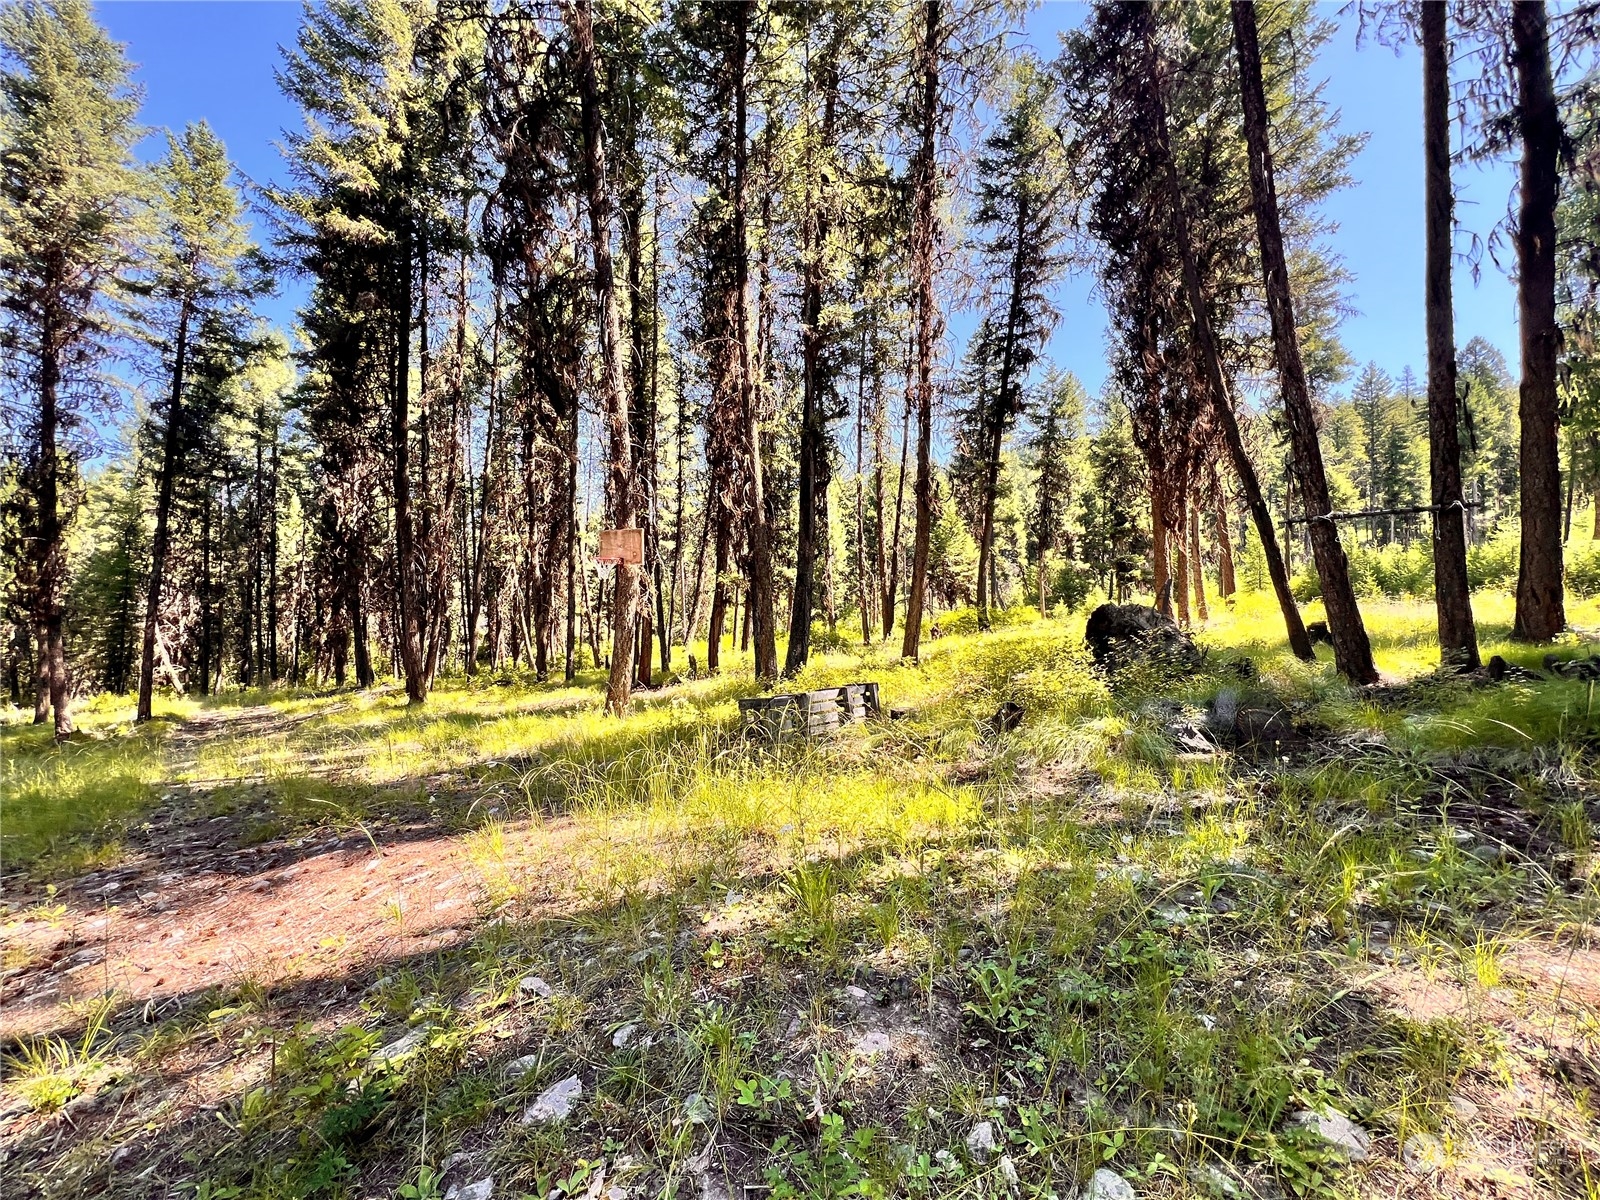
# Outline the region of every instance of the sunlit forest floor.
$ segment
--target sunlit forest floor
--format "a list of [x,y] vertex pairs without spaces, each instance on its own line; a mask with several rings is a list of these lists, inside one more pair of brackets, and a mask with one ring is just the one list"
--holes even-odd
[[[83,737],[59,748],[18,714],[3,728],[4,958],[0,965],[0,1194],[237,1197],[344,1196],[495,1197],[1066,1196],[1104,1167],[1149,1196],[1395,1195],[1600,1196],[1600,707],[1583,681],[1439,681],[1431,605],[1371,602],[1366,611],[1385,685],[1358,692],[1288,656],[1271,603],[1249,596],[1198,631],[1207,667],[1187,680],[1132,673],[1110,686],[1088,667],[1081,615],[936,638],[915,666],[882,649],[824,655],[793,688],[878,679],[886,715],[809,744],[767,749],[739,737],[736,699],[754,692],[746,670],[643,692],[623,722],[601,716],[599,671],[567,689],[514,674],[445,682],[419,712],[397,690],[250,693],[167,702],[152,725],[134,728],[130,700],[103,698],[80,711]],[[1224,751],[1184,735],[1219,697],[1264,716],[1266,735]],[[1477,597],[1485,651],[1538,670],[1546,649],[1509,645],[1510,598]],[[1024,705],[1021,728],[1000,733],[990,719],[1006,700]],[[1304,1124],[1349,1119],[1345,1151]],[[1600,627],[1592,600],[1569,612],[1579,630]],[[1594,652],[1581,633],[1556,649],[1569,658]]]

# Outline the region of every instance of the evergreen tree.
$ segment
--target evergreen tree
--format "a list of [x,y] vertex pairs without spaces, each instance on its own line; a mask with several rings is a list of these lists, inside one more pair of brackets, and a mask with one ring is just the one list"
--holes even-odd
[[29,560],[23,572],[37,650],[39,723],[53,713],[56,735],[62,738],[72,731],[65,636],[66,530],[71,520],[75,458],[71,442],[100,390],[98,373],[109,328],[106,303],[129,264],[133,200],[140,186],[131,161],[138,105],[121,48],[93,21],[87,0],[18,0],[0,9],[0,306],[4,310],[3,341],[9,380],[6,417],[23,447],[20,467],[23,534]]
[[204,123],[189,126],[181,139],[168,134],[168,154],[154,169],[154,204],[159,230],[153,240],[144,291],[150,299],[143,316],[169,382],[161,409],[152,415],[152,437],[161,443],[156,468],[156,502],[140,662],[137,720],[151,720],[157,644],[157,628],[167,571],[176,481],[190,473],[194,449],[201,438],[194,428],[215,419],[216,412],[189,405],[185,390],[193,340],[206,339],[213,368],[221,355],[242,359],[248,350],[250,296],[264,288],[256,247],[248,240],[240,197],[229,181],[231,167],[222,143]]
[[1041,613],[1049,610],[1048,564],[1051,554],[1061,549],[1075,492],[1077,462],[1086,397],[1081,384],[1073,374],[1052,369],[1036,392],[1030,416],[1032,428],[1028,443],[1034,475],[1034,504],[1029,527],[1035,548],[1037,588]]
[[989,293],[988,313],[979,328],[989,369],[976,397],[981,464],[977,594],[980,627],[987,627],[989,606],[997,601],[992,588],[995,515],[1002,446],[1011,423],[1021,410],[1029,371],[1058,318],[1048,292],[1067,261],[1061,251],[1069,191],[1052,76],[1026,55],[1015,62],[1008,81],[1010,93],[997,125],[985,140],[977,162],[979,176],[973,218],[980,235],[976,248]]

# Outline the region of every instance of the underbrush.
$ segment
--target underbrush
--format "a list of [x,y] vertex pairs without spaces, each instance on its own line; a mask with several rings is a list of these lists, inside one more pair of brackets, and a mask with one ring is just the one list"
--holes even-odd
[[[1524,953],[1589,954],[1597,915],[1595,759],[1600,720],[1582,683],[1543,682],[1484,687],[1422,678],[1436,660],[1429,608],[1394,602],[1366,610],[1379,663],[1397,686],[1360,693],[1287,654],[1271,600],[1252,594],[1215,607],[1202,671],[1182,679],[1139,668],[1109,682],[1089,668],[1078,616],[934,638],[919,664],[853,647],[813,659],[794,689],[877,679],[887,714],[818,743],[765,747],[742,737],[736,708],[748,679],[691,679],[640,698],[623,722],[601,716],[593,678],[576,687],[448,680],[419,713],[393,693],[264,697],[277,719],[186,748],[128,729],[60,751],[7,730],[32,806],[48,809],[47,763],[71,768],[77,789],[131,774],[148,791],[181,782],[230,814],[276,806],[274,836],[357,821],[380,848],[387,804],[446,816],[479,877],[481,915],[446,949],[350,965],[347,975],[274,989],[245,978],[166,1007],[108,1009],[85,1037],[23,1040],[6,1069],[26,1116],[5,1135],[20,1179],[42,1196],[442,1197],[450,1186],[492,1176],[495,1196],[736,1196],[743,1185],[776,1197],[1069,1195],[1097,1168],[1113,1169],[1149,1196],[1386,1194],[1405,1171],[1403,1146],[1440,1146],[1439,1195],[1465,1189],[1479,1167],[1531,1195],[1593,1196],[1592,1103],[1556,1053],[1600,1054],[1594,1014],[1517,973]],[[1221,693],[1282,711],[1298,732],[1293,747],[1199,752],[1173,734],[1174,721],[1199,722]],[[1371,1164],[1352,1164],[1293,1116],[1342,1113],[1372,1136]],[[1509,601],[1479,596],[1485,648],[1533,665],[1542,652],[1505,645]],[[574,1076],[582,1092],[565,1120],[524,1120],[535,1097]],[[1532,1141],[1518,1096],[1537,1086],[1540,1125]],[[1020,729],[995,721],[1001,704],[1021,705]]]

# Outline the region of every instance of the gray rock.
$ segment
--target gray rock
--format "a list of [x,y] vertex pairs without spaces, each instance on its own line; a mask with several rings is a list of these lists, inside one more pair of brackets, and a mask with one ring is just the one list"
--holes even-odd
[[537,1068],[540,1062],[540,1056],[536,1054],[527,1054],[514,1059],[507,1063],[504,1069],[506,1077],[510,1079],[516,1079]]
[[452,1185],[445,1194],[444,1200],[492,1200],[494,1182],[492,1177],[485,1178],[468,1184]]
[[1290,1125],[1309,1129],[1315,1132],[1332,1146],[1341,1151],[1350,1161],[1357,1162],[1366,1161],[1369,1156],[1371,1139],[1370,1134],[1343,1114],[1333,1110],[1323,1113],[1301,1110],[1291,1116]]
[[545,980],[537,976],[528,976],[519,981],[518,988],[520,994],[525,997],[538,998],[549,998],[553,993],[553,989]]
[[891,1040],[889,1034],[880,1030],[869,1030],[859,1038],[852,1049],[854,1055],[861,1058],[873,1058],[886,1053],[891,1049]]
[[448,1156],[440,1166],[440,1177],[447,1177],[453,1172],[468,1167],[470,1163],[470,1157],[466,1152],[458,1151]]
[[1095,1171],[1082,1194],[1081,1200],[1136,1200],[1136,1193],[1133,1187],[1124,1177],[1106,1168],[1100,1168]]
[[1444,1163],[1444,1147],[1438,1138],[1428,1133],[1416,1132],[1406,1137],[1401,1146],[1402,1161],[1408,1170],[1417,1174],[1427,1174],[1432,1172]]
[[997,1162],[998,1173],[1008,1189],[1014,1191],[1019,1187],[1020,1181],[1014,1162],[1009,1155],[1002,1155]]
[[1203,658],[1192,640],[1180,630],[1173,620],[1153,608],[1137,605],[1103,604],[1091,613],[1085,629],[1085,640],[1097,665],[1113,672],[1138,661],[1186,673],[1197,670]]
[[421,1046],[431,1030],[430,1026],[422,1025],[408,1032],[399,1038],[374,1052],[371,1059],[375,1065],[393,1065],[415,1053]]
[[709,1123],[714,1115],[711,1105],[702,1093],[696,1092],[686,1097],[684,1103],[685,1119],[689,1124],[698,1125],[704,1125]]
[[995,1129],[992,1122],[985,1120],[974,1126],[965,1139],[966,1145],[973,1158],[980,1162],[986,1161],[988,1157],[997,1147]]
[[1213,1163],[1192,1167],[1188,1173],[1191,1181],[1207,1195],[1227,1200],[1242,1200],[1246,1193],[1242,1184],[1225,1170]]
[[558,1123],[566,1119],[582,1095],[583,1088],[578,1076],[572,1075],[554,1084],[541,1093],[525,1111],[522,1120],[522,1124],[549,1124]]
[[1207,714],[1205,722],[1207,729],[1215,736],[1225,736],[1234,730],[1238,718],[1240,703],[1238,691],[1232,688],[1222,688],[1217,694]]
[[627,1022],[614,1031],[612,1037],[612,1046],[617,1049],[624,1049],[634,1042],[637,1036],[639,1027],[636,1022]]
[[1477,844],[1467,850],[1467,854],[1479,862],[1492,867],[1501,865],[1506,862],[1508,855],[1507,849],[1501,845],[1491,844]]

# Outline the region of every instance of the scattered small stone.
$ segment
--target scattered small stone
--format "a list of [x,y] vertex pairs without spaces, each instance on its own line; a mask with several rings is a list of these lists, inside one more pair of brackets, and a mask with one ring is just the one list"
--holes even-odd
[[578,1077],[574,1075],[561,1080],[541,1093],[525,1111],[522,1120],[522,1124],[551,1124],[565,1120],[582,1095],[583,1087]]
[[545,980],[537,976],[528,976],[519,981],[518,987],[519,993],[525,997],[548,998],[553,994],[553,989]]
[[1020,1181],[1014,1162],[1009,1155],[1002,1155],[997,1162],[998,1173],[1008,1189],[1014,1190],[1018,1188]]
[[845,991],[848,996],[859,1003],[867,1001],[870,998],[867,990],[857,985],[852,984],[846,986]]
[[1508,859],[1508,852],[1504,846],[1493,844],[1477,844],[1467,850],[1468,855],[1487,866],[1494,867],[1502,864]]
[[113,1169],[119,1167],[133,1155],[134,1151],[132,1144],[125,1143],[117,1147],[110,1156],[110,1164]]
[[492,1177],[487,1177],[472,1183],[452,1186],[445,1194],[444,1200],[491,1200],[494,1182]]
[[625,1049],[635,1041],[639,1030],[638,1022],[627,1022],[615,1030],[612,1036],[612,1044],[615,1049]]
[[1135,1200],[1136,1194],[1132,1185],[1123,1177],[1115,1172],[1105,1168],[1095,1170],[1082,1194],[1081,1200]]
[[891,1037],[885,1032],[880,1030],[869,1030],[858,1039],[853,1048],[853,1053],[859,1058],[871,1058],[888,1052],[891,1048]]
[[702,1093],[696,1092],[686,1097],[684,1103],[685,1119],[689,1124],[698,1125],[708,1124],[712,1119],[713,1111],[706,1097]]
[[422,1025],[410,1031],[373,1053],[372,1060],[375,1064],[391,1065],[407,1057],[419,1049],[431,1030],[430,1026]]
[[470,1157],[466,1152],[458,1151],[448,1156],[440,1166],[440,1177],[447,1177],[453,1172],[470,1164]]
[[1302,1110],[1293,1114],[1289,1121],[1291,1125],[1312,1130],[1354,1162],[1365,1161],[1369,1156],[1371,1139],[1369,1134],[1343,1114],[1333,1109],[1323,1113]]
[[1189,1179],[1209,1195],[1227,1200],[1241,1200],[1247,1194],[1240,1182],[1216,1164],[1206,1164],[1192,1168],[1189,1172]]
[[528,1054],[516,1058],[507,1063],[504,1070],[507,1078],[515,1079],[537,1068],[540,1062],[540,1056],[536,1054]]
[[993,1122],[985,1120],[974,1126],[965,1139],[967,1148],[975,1160],[983,1163],[997,1146]]
[[1476,1117],[1479,1111],[1478,1106],[1468,1098],[1458,1095],[1452,1095],[1449,1100],[1449,1107],[1455,1116],[1463,1120],[1470,1120]]
[[1444,1156],[1443,1145],[1438,1138],[1430,1134],[1418,1132],[1408,1135],[1401,1145],[1402,1161],[1408,1170],[1417,1174],[1429,1174],[1443,1164]]

